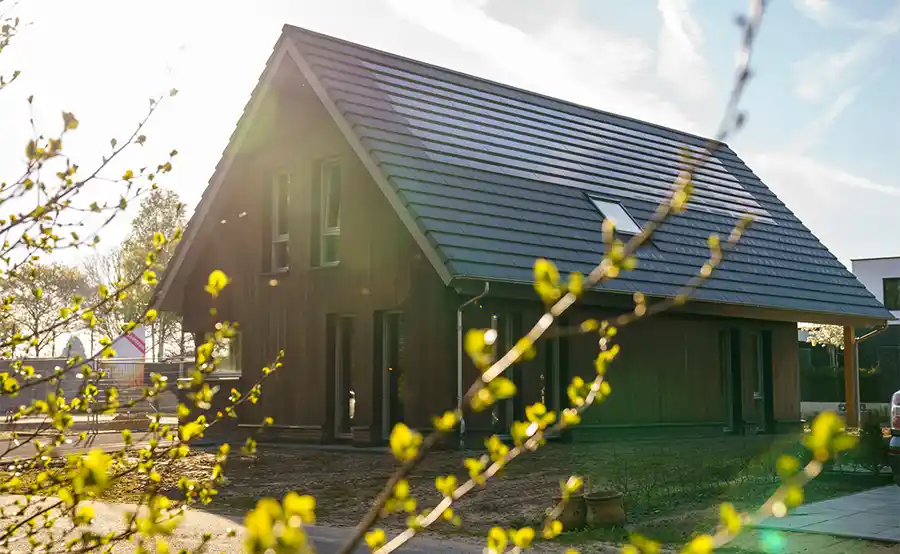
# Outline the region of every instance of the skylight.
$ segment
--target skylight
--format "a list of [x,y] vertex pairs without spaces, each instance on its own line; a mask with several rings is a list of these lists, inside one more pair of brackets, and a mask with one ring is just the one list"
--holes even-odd
[[613,221],[617,232],[625,234],[638,234],[642,231],[639,226],[620,203],[596,198],[590,197],[591,201],[605,219],[609,219]]

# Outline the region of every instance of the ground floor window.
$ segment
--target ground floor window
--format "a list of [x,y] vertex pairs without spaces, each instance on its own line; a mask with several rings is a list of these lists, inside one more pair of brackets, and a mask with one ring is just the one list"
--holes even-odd
[[242,355],[241,340],[241,332],[235,331],[232,337],[217,344],[214,350],[214,357],[218,360],[217,365],[217,373],[230,373],[241,374],[241,359]]

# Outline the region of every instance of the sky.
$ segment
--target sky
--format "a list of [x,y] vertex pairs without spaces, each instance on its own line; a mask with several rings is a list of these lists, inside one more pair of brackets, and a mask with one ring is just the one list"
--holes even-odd
[[[62,110],[74,112],[82,124],[64,148],[85,167],[98,162],[113,137],[126,138],[147,109],[148,99],[175,87],[181,92],[163,105],[146,130],[147,144],[123,160],[129,164],[155,166],[171,148],[179,151],[173,172],[160,184],[176,190],[192,210],[199,200],[285,22],[409,57],[587,105],[703,135],[714,133],[732,80],[739,35],[734,16],[747,10],[746,0],[177,0],[21,0],[14,12],[29,24],[0,59],[0,73],[22,70],[20,81],[0,94],[0,180],[9,180],[22,168],[24,146],[31,134],[30,113],[40,130],[56,131]],[[896,117],[900,100],[900,0],[771,0],[754,54],[754,77],[743,102],[748,126],[728,143],[841,261],[864,257],[900,255],[896,203],[900,198],[899,126]],[[110,247],[128,231],[127,214],[102,236],[101,246]],[[32,113],[24,100],[32,93],[35,99]],[[73,262],[82,252],[68,254]]]

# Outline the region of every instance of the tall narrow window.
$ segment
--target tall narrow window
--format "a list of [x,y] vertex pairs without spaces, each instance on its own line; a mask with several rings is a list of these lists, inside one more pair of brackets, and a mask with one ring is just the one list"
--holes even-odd
[[353,316],[341,316],[337,318],[328,318],[337,328],[330,331],[329,336],[334,342],[330,346],[333,350],[335,394],[335,434],[340,437],[350,437],[355,413],[355,391],[352,384],[352,355],[354,320]]
[[892,277],[892,278],[883,278],[883,305],[889,310],[900,310],[900,278]]
[[[501,329],[500,317],[496,314],[491,315],[491,328],[494,338],[492,349],[492,360],[495,361],[502,354],[503,342],[506,337],[505,328]],[[508,407],[509,401],[505,400],[494,404],[491,414],[492,416],[492,425],[502,433],[508,432]],[[510,368],[507,377],[509,377],[513,368]]]
[[[521,313],[514,313],[492,314],[491,319],[491,327],[497,334],[493,349],[493,357],[495,361],[515,346],[517,339],[521,334]],[[534,399],[526,399],[523,392],[509,399],[502,400],[496,403],[492,410],[492,424],[496,432],[501,435],[509,435],[510,427],[515,420],[524,418],[524,405],[532,403]],[[524,391],[528,372],[521,372],[521,368],[513,366],[506,371],[505,376],[516,384],[520,391]]]
[[271,271],[283,271],[288,269],[290,264],[289,257],[289,203],[290,175],[286,173],[279,173],[274,176],[272,186],[272,207],[271,211],[272,231]]
[[339,262],[339,248],[341,213],[341,204],[342,196],[341,192],[342,178],[341,167],[338,160],[332,159],[321,162],[319,180],[321,194],[320,223],[321,229],[319,230],[320,242],[319,247],[320,265],[333,265]]
[[744,434],[744,413],[742,355],[741,343],[742,337],[740,328],[724,329],[720,333],[720,347],[723,390],[725,413],[726,432],[733,434]]
[[402,312],[381,312],[382,350],[382,376],[383,428],[386,438],[397,423],[403,422],[405,418],[405,381],[404,377],[405,361],[404,353],[405,337],[403,317]]
[[735,383],[733,381],[731,341],[731,333],[727,330],[721,330],[719,334],[720,371],[721,391],[723,402],[725,429],[726,432],[731,433],[736,432],[735,411],[733,404]]
[[559,392],[560,372],[560,342],[559,337],[549,339],[545,342],[546,346],[545,354],[546,356],[544,371],[540,376],[541,384],[540,394],[542,403],[549,409],[559,413],[560,407],[560,396]]

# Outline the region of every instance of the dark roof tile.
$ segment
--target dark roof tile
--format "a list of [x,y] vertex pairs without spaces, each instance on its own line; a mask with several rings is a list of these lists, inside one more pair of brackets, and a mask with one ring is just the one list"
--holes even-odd
[[[621,202],[639,224],[645,223],[657,205],[670,194],[684,148],[699,149],[706,141],[700,137],[534,94],[291,27],[285,29],[333,101],[453,276],[528,283],[535,257],[553,258],[562,271],[588,271],[601,257],[601,216],[588,199],[589,194]],[[751,306],[888,319],[890,314],[725,144],[696,174],[691,210],[670,220],[640,253],[638,269],[600,287],[604,290],[674,296],[707,258],[706,237],[714,232],[727,236],[740,214],[751,213],[757,220],[712,279],[696,295],[697,299]]]

